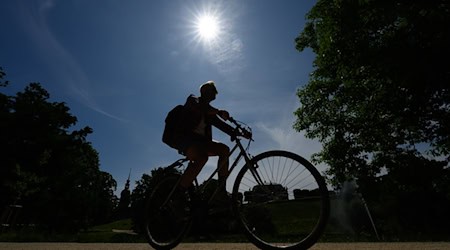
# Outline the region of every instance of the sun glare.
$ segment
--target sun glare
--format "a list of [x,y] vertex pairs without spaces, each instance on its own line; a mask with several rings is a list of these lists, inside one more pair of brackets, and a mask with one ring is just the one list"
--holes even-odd
[[220,28],[218,18],[214,16],[206,14],[199,17],[198,18],[196,24],[196,30],[198,35],[201,39],[205,41],[209,41],[213,40],[217,38],[220,32]]

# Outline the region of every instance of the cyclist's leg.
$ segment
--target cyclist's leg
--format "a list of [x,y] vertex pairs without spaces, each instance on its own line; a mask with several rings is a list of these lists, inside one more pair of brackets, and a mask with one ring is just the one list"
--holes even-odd
[[191,162],[183,174],[181,178],[180,184],[181,188],[187,189],[192,183],[201,170],[208,160],[208,156],[219,156],[218,163],[218,168],[219,182],[224,183],[228,176],[229,154],[230,150],[228,146],[222,143],[214,141],[210,141],[206,142],[199,142],[193,143],[186,147],[185,154]]
[[229,173],[228,174],[229,160],[229,156],[230,150],[228,146],[222,143],[215,141],[210,141],[207,146],[208,154],[210,156],[217,156],[219,157],[218,162],[217,169],[218,167],[218,176],[219,184],[223,187],[222,191],[226,191],[226,185],[225,183]]
[[186,148],[185,153],[186,157],[191,161],[186,169],[182,175],[180,183],[180,188],[187,190],[192,184],[196,177],[199,173],[208,160],[208,152],[206,148],[207,145],[204,143],[194,143]]

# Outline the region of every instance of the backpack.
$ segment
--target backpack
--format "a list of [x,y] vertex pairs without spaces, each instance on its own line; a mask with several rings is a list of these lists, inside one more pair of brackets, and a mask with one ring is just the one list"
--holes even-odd
[[190,118],[188,109],[183,105],[178,105],[171,110],[170,110],[166,117],[165,121],[165,125],[163,134],[162,141],[169,146],[175,149],[180,150],[180,145],[183,139],[187,134],[190,130],[189,124]]

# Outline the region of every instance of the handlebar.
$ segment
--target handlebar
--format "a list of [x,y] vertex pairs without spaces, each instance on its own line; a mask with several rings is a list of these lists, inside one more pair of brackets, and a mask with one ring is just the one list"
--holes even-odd
[[228,121],[229,121],[237,127],[235,129],[237,133],[237,136],[241,136],[246,138],[250,140],[250,141],[254,140],[252,138],[252,132],[250,128],[250,127],[246,126],[248,127],[246,128],[242,126],[243,123],[236,121],[233,117],[229,117]]

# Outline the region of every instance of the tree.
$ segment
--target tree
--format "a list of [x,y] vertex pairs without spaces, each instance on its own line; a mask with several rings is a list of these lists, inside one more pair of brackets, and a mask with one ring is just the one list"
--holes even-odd
[[310,46],[317,56],[314,62],[315,69],[308,84],[297,92],[302,106],[296,111],[297,120],[295,126],[296,130],[306,130],[307,137],[319,139],[323,145],[323,151],[316,155],[316,159],[328,163],[338,182],[350,177],[371,176],[376,175],[383,166],[371,164],[382,158],[392,158],[407,150],[421,156],[420,145],[429,146],[428,155],[445,157],[445,162],[449,161],[450,143],[449,137],[450,127],[450,64],[447,59],[450,55],[450,35],[448,31],[450,27],[450,7],[447,1],[436,1],[415,3],[397,0],[393,1],[318,1],[307,16],[309,20],[305,28],[296,40],[297,48],[300,52]]
[[[445,198],[450,191],[448,184],[442,184],[449,179],[450,129],[450,49],[448,45],[450,41],[450,3],[446,0],[437,0],[424,2],[400,0],[390,1],[371,0],[359,1],[329,1],[319,0],[307,15],[308,21],[304,29],[296,39],[296,48],[300,51],[310,48],[315,52],[314,68],[308,84],[298,91],[300,106],[295,113],[297,119],[294,127],[298,130],[305,130],[308,137],[317,139],[323,144],[323,150],[314,156],[315,161],[327,163],[332,182],[337,187],[347,179],[355,179],[364,195],[371,194],[374,200],[380,190],[386,198],[389,193],[380,186],[385,185],[394,188],[389,195],[397,195],[395,201],[401,195],[417,193],[418,188],[432,196],[440,194],[440,198],[444,198],[443,204],[448,207],[450,197]],[[417,177],[424,177],[424,172],[429,183],[420,182]],[[408,176],[415,181],[403,182],[402,176]],[[414,169],[421,169],[413,177],[409,173]],[[417,196],[416,202],[430,202]],[[378,177],[387,173],[382,179]]]
[[[77,123],[77,118],[71,114],[66,104],[62,102],[49,102],[50,94],[38,83],[31,83],[25,89],[14,96],[0,95],[0,138],[2,143],[0,153],[1,170],[0,179],[0,192],[2,196],[0,207],[12,204],[22,204],[25,223],[32,223],[51,230],[77,230],[81,228],[85,228],[93,223],[104,221],[113,209],[113,191],[117,184],[110,174],[100,171],[98,153],[85,138],[93,131],[90,127],[69,131],[69,129]],[[0,71],[0,80],[4,79],[5,73]],[[6,87],[8,82],[1,82],[1,86]]]

